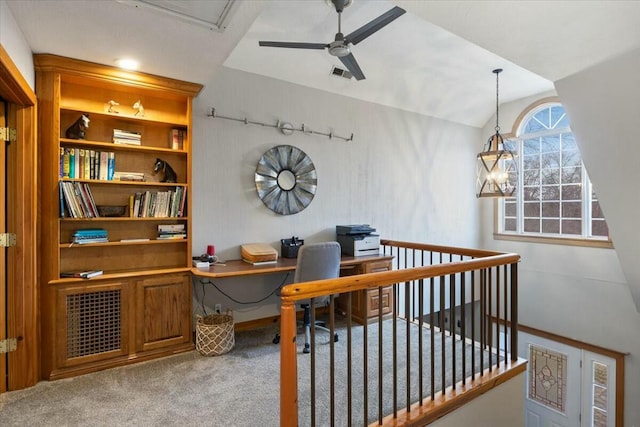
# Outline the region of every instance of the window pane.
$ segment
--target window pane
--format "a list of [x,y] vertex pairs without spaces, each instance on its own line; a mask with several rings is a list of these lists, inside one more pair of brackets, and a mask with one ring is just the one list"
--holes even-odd
[[593,408],[593,427],[607,427],[607,413],[596,408]]
[[540,151],[540,143],[538,138],[534,139],[530,139],[523,141],[523,154],[525,155],[529,155],[538,154]]
[[569,123],[564,110],[563,106],[555,106],[551,108],[551,122],[553,128],[560,128],[569,127]]
[[607,385],[608,368],[605,364],[594,362],[593,365],[593,383],[602,386],[606,387]]
[[505,205],[504,212],[506,217],[515,217],[517,213],[517,206],[515,202],[506,202]]
[[545,217],[551,217],[558,218],[560,215],[560,203],[556,202],[545,202],[543,203],[542,204],[542,216]]
[[555,168],[553,169],[543,169],[539,171],[542,175],[542,185],[546,185],[559,184],[560,182],[560,168]]
[[523,158],[523,170],[539,169],[540,167],[540,160],[538,155],[528,155],[530,156],[525,155]]
[[540,166],[541,169],[552,168],[558,168],[560,165],[560,152],[549,152],[547,153],[543,153],[541,157],[541,161]]
[[542,199],[545,200],[559,200],[560,192],[560,190],[558,186],[545,186],[541,188]]
[[581,200],[582,196],[581,185],[579,184],[571,184],[567,185],[562,185],[562,200]]
[[528,202],[524,204],[524,216],[527,217],[539,217],[540,215],[540,203],[538,202]]
[[529,219],[525,219],[524,222],[524,231],[527,232],[532,232],[539,233],[540,231],[540,225],[539,220],[535,219],[536,220]]
[[517,225],[516,219],[512,218],[506,218],[505,221],[504,227],[505,231],[509,231],[514,232],[516,231],[516,223]]
[[581,167],[566,167],[562,169],[562,183],[582,183],[582,171]]
[[593,388],[593,404],[596,408],[601,409],[607,411],[607,390],[605,387],[594,385]]
[[526,185],[540,185],[540,171],[539,169],[536,169],[532,170],[527,170],[523,171],[522,176],[523,174],[523,184]]
[[579,200],[578,202],[566,202],[562,203],[562,216],[565,218],[581,218],[582,214],[582,204]]
[[535,186],[536,187],[525,187],[523,190],[524,200],[527,201],[533,201],[540,200],[540,191],[539,187]]
[[544,219],[542,221],[542,227],[543,227],[542,231],[543,233],[547,233],[558,234],[560,231],[560,221],[558,220]]
[[592,201],[591,207],[592,209],[592,218],[604,218],[604,216],[601,209],[598,201]]
[[562,146],[563,150],[572,150],[579,151],[578,147],[576,143],[574,135],[571,133],[563,133],[561,134],[562,142]]
[[503,145],[504,149],[506,150],[513,151],[517,151],[517,140],[504,140]]
[[543,153],[550,152],[556,152],[560,151],[560,147],[561,141],[559,135],[554,135],[550,136],[546,136],[542,139],[541,144],[541,150]]
[[548,118],[546,120],[544,116],[546,112],[548,116],[548,110],[543,110],[535,115],[526,125],[524,133],[535,133],[545,129],[544,122],[548,122]]
[[608,227],[605,221],[600,219],[596,220],[592,220],[592,236],[604,237],[608,237],[609,233],[608,232]]
[[581,157],[579,152],[574,150],[562,150],[562,167],[569,167],[571,166],[578,167],[582,165]]
[[581,220],[563,220],[562,223],[562,229],[561,233],[564,234],[577,235],[581,235],[582,231]]

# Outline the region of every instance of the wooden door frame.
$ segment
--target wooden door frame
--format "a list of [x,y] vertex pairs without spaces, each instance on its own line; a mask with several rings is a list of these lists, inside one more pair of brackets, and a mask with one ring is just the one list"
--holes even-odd
[[7,310],[6,317],[8,336],[18,338],[17,350],[8,354],[8,390],[16,390],[34,385],[39,380],[39,356],[40,342],[38,322],[38,274],[36,253],[37,249],[38,190],[37,103],[36,95],[11,59],[4,48],[0,43],[0,94],[8,103],[10,126],[17,129],[17,140],[11,143],[8,153],[7,224],[8,231],[17,234],[17,246],[8,249],[7,282]]

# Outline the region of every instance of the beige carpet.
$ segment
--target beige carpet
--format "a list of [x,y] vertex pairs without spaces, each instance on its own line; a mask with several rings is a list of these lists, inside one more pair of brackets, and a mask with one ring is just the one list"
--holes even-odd
[[[166,358],[52,382],[42,382],[31,388],[0,395],[0,426],[8,426],[240,426],[279,426],[279,346],[271,344],[276,327],[236,333],[236,346],[230,353],[216,357],[203,357],[195,351]],[[360,380],[363,374],[363,357],[360,348],[363,340],[362,326],[353,328],[353,347],[354,411],[351,425],[364,425],[363,388]],[[349,425],[344,404],[346,400],[346,331],[340,330],[340,340],[336,345],[336,426]],[[377,393],[379,386],[377,378],[377,327],[370,327],[368,331],[370,351],[368,359],[370,380],[368,386],[369,399],[368,422],[373,421],[377,415]],[[309,356],[299,353],[299,378],[300,426],[309,425]],[[317,381],[318,405],[317,426],[329,425],[328,407],[330,403],[328,375],[321,375]],[[383,389],[386,396],[392,396],[392,346],[386,344],[383,349]],[[329,347],[327,334],[318,331],[317,360],[319,372],[327,372]],[[398,349],[403,350],[406,335],[404,321],[398,321]],[[412,377],[417,378],[417,354],[413,352],[411,366]],[[398,371],[404,376],[406,361],[404,356],[399,358]],[[386,414],[392,407],[392,397],[385,397],[383,407]],[[406,394],[406,385],[401,381],[398,387],[398,394],[402,400]],[[414,378],[411,388],[412,399],[418,399],[417,383]],[[418,328],[412,325],[410,329],[413,343],[417,340]],[[425,392],[429,393],[429,374],[425,371]],[[391,330],[392,321],[385,321],[385,334]],[[462,350],[461,342],[456,342],[458,355]],[[428,331],[423,330],[423,336],[428,340]],[[439,365],[440,349],[435,357]],[[440,382],[437,374],[436,390]],[[470,348],[467,357],[470,361]]]

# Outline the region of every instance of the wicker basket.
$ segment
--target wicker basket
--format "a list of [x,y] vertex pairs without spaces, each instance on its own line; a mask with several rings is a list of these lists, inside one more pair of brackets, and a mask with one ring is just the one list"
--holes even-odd
[[224,354],[230,351],[234,346],[235,342],[233,317],[229,314],[213,314],[203,317],[197,315],[196,332],[196,348],[199,353],[205,356],[216,356]]

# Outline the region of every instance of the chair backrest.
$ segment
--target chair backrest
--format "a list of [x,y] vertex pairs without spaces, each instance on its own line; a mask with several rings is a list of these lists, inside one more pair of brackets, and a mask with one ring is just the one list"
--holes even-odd
[[297,258],[297,266],[295,272],[294,279],[294,283],[333,278],[339,277],[341,253],[341,249],[338,242],[324,242],[318,243],[306,244],[300,247]]

